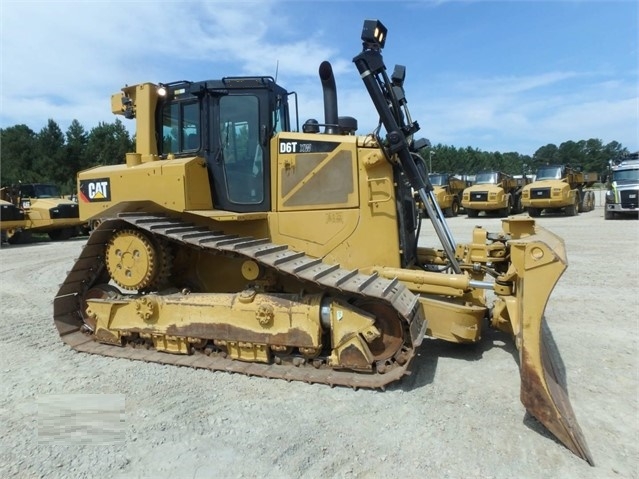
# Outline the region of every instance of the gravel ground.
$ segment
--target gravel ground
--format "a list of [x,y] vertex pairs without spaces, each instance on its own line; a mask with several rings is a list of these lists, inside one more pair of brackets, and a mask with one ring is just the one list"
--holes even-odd
[[[538,223],[565,238],[570,265],[550,298],[545,314],[565,365],[571,402],[597,466],[593,468],[555,441],[525,411],[519,400],[519,375],[513,344],[502,333],[486,332],[483,344],[467,347],[426,339],[412,366],[413,374],[384,392],[291,383],[74,353],[60,341],[52,322],[52,299],[85,241],[81,238],[59,243],[42,242],[23,246],[3,246],[0,250],[0,312],[2,391],[1,399],[0,478],[189,478],[236,477],[307,478],[343,477],[364,478],[392,477],[475,478],[639,478],[638,347],[638,220],[604,221],[602,208],[575,217],[541,217]],[[68,394],[70,410],[85,411],[107,436],[74,434],[71,425],[46,423],[46,413],[63,398]],[[456,217],[448,222],[457,241],[466,242],[475,223],[497,232],[500,219]],[[67,427],[67,439],[52,443],[49,427]],[[436,237],[425,222],[421,244],[433,245]],[[99,410],[103,403],[122,404],[123,412]]]

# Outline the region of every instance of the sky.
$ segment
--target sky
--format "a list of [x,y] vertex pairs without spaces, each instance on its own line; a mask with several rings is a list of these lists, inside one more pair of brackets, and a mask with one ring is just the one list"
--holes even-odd
[[[147,82],[198,81],[232,76],[261,75],[276,77],[278,84],[298,94],[300,124],[310,117],[324,121],[319,64],[330,60],[336,77],[339,114],[357,118],[361,135],[376,128],[379,118],[351,59],[362,51],[361,30],[365,19],[378,19],[389,29],[383,56],[390,75],[395,64],[406,65],[405,93],[411,116],[421,127],[417,135],[437,144],[530,155],[544,145],[597,138],[605,144],[615,140],[631,151],[639,151],[639,3],[633,0],[499,1],[482,0],[342,1],[275,0],[243,1],[59,1],[1,0],[0,5],[0,128],[24,124],[37,133],[52,119],[65,131],[74,118],[88,131],[102,122],[116,121],[110,110],[110,96],[126,85]],[[133,134],[135,123],[118,116]]]

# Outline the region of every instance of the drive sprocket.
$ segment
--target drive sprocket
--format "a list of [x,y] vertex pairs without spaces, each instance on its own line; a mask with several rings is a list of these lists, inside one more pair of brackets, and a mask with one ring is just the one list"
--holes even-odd
[[170,253],[167,246],[158,242],[154,242],[150,237],[140,231],[131,229],[124,229],[114,233],[106,246],[105,257],[106,266],[112,280],[119,286],[128,290],[144,290],[160,286],[168,278],[170,266]]

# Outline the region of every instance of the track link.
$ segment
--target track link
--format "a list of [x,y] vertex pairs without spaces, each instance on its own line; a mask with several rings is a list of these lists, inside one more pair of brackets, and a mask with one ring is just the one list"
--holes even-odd
[[[105,220],[91,235],[54,300],[54,322],[63,341],[77,351],[113,357],[238,373],[254,376],[362,388],[381,388],[409,373],[408,368],[416,347],[420,345],[426,329],[426,322],[417,297],[396,279],[391,280],[346,269],[289,249],[286,245],[276,245],[266,238],[259,239],[226,234],[190,224],[181,219],[155,214],[123,213],[116,219]],[[84,325],[81,313],[82,297],[86,291],[103,280],[105,274],[104,257],[105,247],[113,232],[131,226],[137,227],[165,240],[194,248],[244,257],[275,269],[281,273],[295,276],[301,283],[313,283],[334,294],[373,299],[384,302],[391,306],[406,324],[410,333],[409,347],[404,351],[402,364],[396,363],[387,372],[363,373],[325,368],[316,368],[311,365],[269,364],[238,361],[197,351],[190,355],[178,355],[128,346],[123,347],[98,343]]]

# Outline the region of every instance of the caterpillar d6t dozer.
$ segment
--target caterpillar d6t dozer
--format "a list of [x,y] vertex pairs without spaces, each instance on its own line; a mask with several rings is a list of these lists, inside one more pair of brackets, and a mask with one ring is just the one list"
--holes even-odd
[[[110,356],[316,383],[380,389],[405,375],[425,335],[459,343],[479,342],[484,324],[512,333],[520,352],[521,398],[526,408],[575,454],[593,463],[565,391],[557,379],[552,355],[545,348],[542,324],[547,299],[567,264],[563,241],[527,218],[503,220],[503,232],[491,233],[476,227],[469,244],[456,244],[416,152],[429,142],[413,138],[420,126],[410,118],[403,87],[405,68],[397,65],[389,78],[381,54],[387,30],[378,21],[366,20],[362,32],[363,50],[353,59],[380,118],[379,126],[371,135],[356,135],[356,119],[338,116],[335,83],[330,63],[324,62],[318,67],[324,95],[324,123],[309,119],[299,133],[289,119],[289,93],[269,77],[228,77],[218,80],[128,86],[112,97],[112,112],[136,119],[136,152],[128,153],[124,164],[88,169],[77,176],[82,220],[101,219],[54,300],[55,323],[63,340],[76,350]],[[420,219],[427,215],[439,241],[436,247],[419,246]]]

